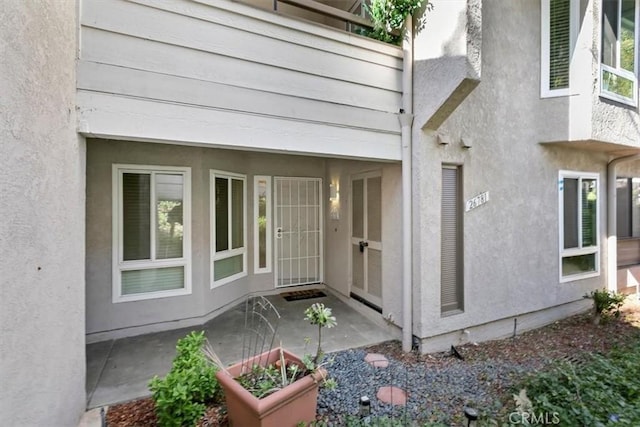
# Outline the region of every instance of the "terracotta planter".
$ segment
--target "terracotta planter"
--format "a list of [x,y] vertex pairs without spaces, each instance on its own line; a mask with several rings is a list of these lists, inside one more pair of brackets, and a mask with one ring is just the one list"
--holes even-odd
[[[275,363],[280,358],[280,349],[276,348],[270,351],[254,357],[243,363],[239,363],[227,368],[230,375],[221,370],[216,374],[225,395],[229,420],[232,427],[295,427],[301,422],[309,423],[315,420],[319,382],[326,376],[326,371],[321,368],[317,371],[298,380],[286,387],[261,399],[255,397],[234,379],[242,373],[242,367],[257,364],[264,366]],[[286,360],[302,365],[301,359],[289,352],[283,349],[284,356]]]

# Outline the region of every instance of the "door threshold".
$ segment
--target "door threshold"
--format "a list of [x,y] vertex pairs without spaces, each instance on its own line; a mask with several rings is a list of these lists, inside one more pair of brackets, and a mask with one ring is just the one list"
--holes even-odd
[[372,309],[376,311],[381,314],[382,314],[382,308],[353,293],[354,292],[350,292],[350,297]]

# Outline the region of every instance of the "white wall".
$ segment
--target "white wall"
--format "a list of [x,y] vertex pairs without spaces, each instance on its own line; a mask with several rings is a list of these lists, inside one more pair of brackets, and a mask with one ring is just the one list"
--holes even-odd
[[0,150],[0,207],[1,211],[0,234],[0,426],[76,426],[85,408],[84,233],[84,176],[85,154],[84,141],[76,133],[75,95],[76,3],[70,0],[52,2],[20,1],[4,1],[0,6]]
[[342,31],[225,0],[173,0],[168,2],[156,0],[82,0],[81,51],[78,67],[78,95],[80,130],[85,135],[116,139],[191,143],[210,146],[364,158],[398,160],[400,156],[400,129],[395,113],[400,109],[402,52],[399,48]]

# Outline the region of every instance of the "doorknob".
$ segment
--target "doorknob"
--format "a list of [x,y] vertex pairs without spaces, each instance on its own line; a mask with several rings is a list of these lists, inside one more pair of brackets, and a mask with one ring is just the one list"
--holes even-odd
[[361,253],[363,253],[365,247],[368,247],[368,242],[364,241],[360,241],[359,244],[359,248]]

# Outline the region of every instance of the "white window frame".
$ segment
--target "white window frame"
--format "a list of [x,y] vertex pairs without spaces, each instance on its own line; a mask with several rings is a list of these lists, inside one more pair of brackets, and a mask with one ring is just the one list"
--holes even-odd
[[[125,164],[112,164],[112,294],[112,302],[117,303],[178,296],[191,294],[192,290],[191,285],[191,167],[177,167]],[[123,261],[123,231],[122,214],[123,210],[122,191],[122,177],[124,173],[148,174],[152,176],[158,173],[178,173],[183,175],[183,258],[155,260],[155,233],[152,232],[150,237],[151,253],[151,260],[141,260]],[[179,267],[184,266],[184,287],[180,289],[169,290],[127,295],[122,295],[122,289],[121,272],[126,271],[152,269],[167,267]],[[151,213],[151,230],[155,230],[156,216],[155,197],[155,180],[151,178]]]
[[[600,67],[599,74],[599,82],[600,96],[617,102],[636,107],[638,98],[638,63],[640,46],[638,46],[640,30],[640,11],[640,0],[635,0],[635,34],[634,39],[636,43],[634,55],[634,71],[631,72],[620,67],[620,61],[621,57],[620,52],[621,16],[622,0],[619,0],[618,15],[618,39],[616,43],[617,63],[615,68],[602,63],[602,40],[604,36],[603,31],[604,11],[601,7],[599,26],[600,39],[599,42],[599,63]],[[632,99],[620,95],[614,92],[609,92],[603,88],[604,81],[603,74],[605,71],[629,80],[633,81]]]
[[[550,63],[549,59],[550,31],[550,0],[542,0],[541,3],[541,92],[541,98],[549,98],[554,97],[567,96],[571,94],[571,73],[570,71],[569,87],[560,89],[549,89],[550,79]],[[573,54],[576,44],[578,33],[580,18],[580,8],[578,0],[570,0],[570,41],[571,39],[570,52]]]
[[[247,276],[247,252],[246,248],[247,244],[247,175],[218,170],[210,170],[210,223],[211,235],[210,250],[211,254],[210,259],[210,288],[213,289],[241,278]],[[243,185],[243,240],[241,248],[230,249],[220,252],[216,252],[216,226],[215,203],[215,178],[237,179],[242,181]],[[215,281],[214,262],[231,257],[243,254],[243,267],[241,272],[225,278]],[[231,248],[232,242],[232,225],[229,221],[229,245]],[[232,192],[230,191],[228,196],[229,198],[229,210],[231,207]],[[231,215],[228,220],[231,221]]]
[[[257,175],[254,178],[254,192],[253,196],[254,206],[254,212],[253,216],[254,226],[254,274],[268,273],[272,272],[272,255],[271,251],[272,245],[272,234],[271,230],[272,218],[272,181],[271,176]],[[259,226],[258,222],[259,212],[259,198],[258,185],[260,181],[266,181],[266,236],[266,265],[262,269],[259,265],[259,254],[260,250],[259,241]]]
[[[561,170],[559,173],[558,185],[559,223],[559,276],[561,283],[584,279],[592,277],[596,277],[600,275],[600,249],[601,245],[600,230],[601,215],[600,210],[601,195],[600,188],[600,173],[585,172]],[[582,206],[581,199],[578,200],[578,248],[564,249],[564,178],[576,179],[580,180],[585,179],[595,179],[596,183],[596,193],[597,197],[596,206],[596,238],[597,244],[594,246],[582,247]],[[562,267],[563,258],[568,257],[584,255],[595,254],[595,271],[565,276],[563,276]]]

